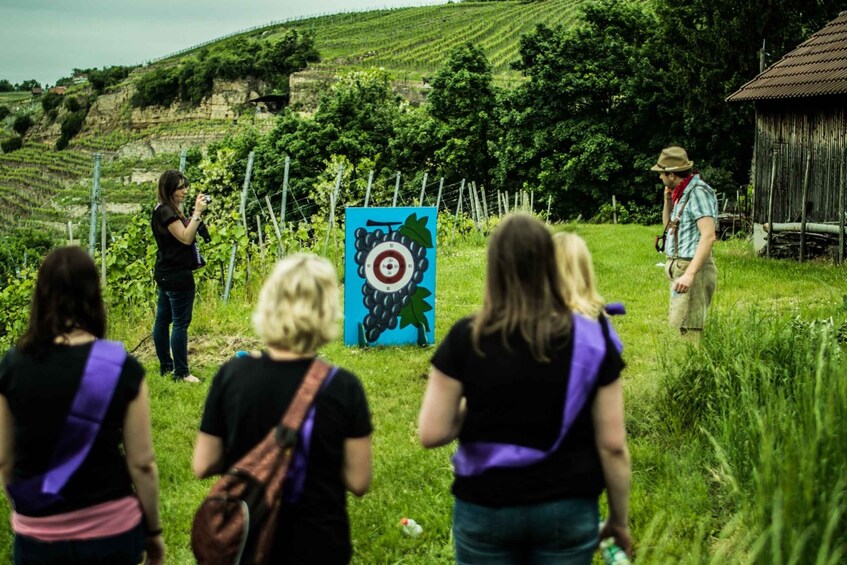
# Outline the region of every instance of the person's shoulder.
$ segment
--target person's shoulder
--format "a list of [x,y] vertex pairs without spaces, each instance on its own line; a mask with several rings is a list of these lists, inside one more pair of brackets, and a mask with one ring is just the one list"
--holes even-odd
[[158,204],[153,211],[153,217],[163,224],[167,225],[179,217],[177,212],[170,206],[166,204]]

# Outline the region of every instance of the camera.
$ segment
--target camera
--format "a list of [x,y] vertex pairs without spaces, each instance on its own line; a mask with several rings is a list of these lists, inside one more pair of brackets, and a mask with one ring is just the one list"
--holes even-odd
[[206,203],[207,204],[211,203],[212,199],[213,198],[209,195],[205,195],[204,193],[203,197]]

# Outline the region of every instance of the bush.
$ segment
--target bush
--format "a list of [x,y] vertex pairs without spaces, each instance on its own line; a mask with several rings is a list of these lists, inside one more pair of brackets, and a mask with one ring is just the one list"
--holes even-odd
[[64,97],[56,93],[49,92],[42,95],[41,100],[41,106],[45,113],[57,108],[61,105]]
[[70,112],[75,112],[79,111],[82,107],[78,98],[73,96],[64,98],[64,107]]
[[23,141],[22,137],[14,137],[3,141],[0,145],[4,153],[8,153],[20,149],[23,145]]
[[13,130],[21,136],[24,136],[27,131],[34,125],[32,118],[28,115],[21,115],[16,118],[13,125]]
[[2,120],[9,116],[11,113],[11,111],[8,106],[0,106],[0,120]]
[[173,67],[169,68],[159,67],[144,75],[136,84],[136,91],[132,97],[132,106],[143,108],[150,106],[169,106],[178,98],[180,90],[179,67]]
[[54,123],[58,116],[58,109],[54,108],[46,112],[45,116],[47,120],[50,124]]
[[56,145],[56,148],[60,150],[66,148],[69,142],[82,128],[87,113],[88,112],[84,109],[67,114],[62,120],[61,127],[61,136]]

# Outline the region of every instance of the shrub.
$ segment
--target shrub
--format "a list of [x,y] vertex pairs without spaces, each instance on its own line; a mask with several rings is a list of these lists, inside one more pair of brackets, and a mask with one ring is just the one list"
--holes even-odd
[[0,145],[4,153],[8,153],[19,149],[23,146],[23,141],[22,137],[13,137],[3,141]]
[[60,150],[66,148],[69,142],[82,128],[87,113],[88,112],[84,109],[64,115],[61,125],[61,136],[56,145],[56,148]]
[[64,98],[64,107],[70,112],[75,112],[79,111],[82,107],[78,98],[74,96]]
[[42,109],[46,112],[57,108],[61,105],[64,97],[56,93],[49,92],[42,95],[41,100]]
[[9,116],[11,113],[11,111],[8,106],[0,106],[0,120],[2,120]]
[[21,115],[16,118],[13,125],[13,130],[21,136],[24,136],[27,131],[34,125],[32,118],[28,115]]

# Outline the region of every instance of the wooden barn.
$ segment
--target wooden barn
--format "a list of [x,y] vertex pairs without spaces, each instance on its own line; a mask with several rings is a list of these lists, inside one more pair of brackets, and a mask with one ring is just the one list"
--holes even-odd
[[[779,231],[803,231],[804,249],[806,234],[827,233],[839,240],[840,257],[843,257],[843,242],[847,181],[847,36],[847,11],[842,11],[835,19],[726,99],[730,102],[756,102],[756,135],[753,172],[755,192],[753,207],[754,243],[758,249],[765,245],[770,234]],[[763,227],[768,224],[774,227],[767,235]]]

